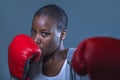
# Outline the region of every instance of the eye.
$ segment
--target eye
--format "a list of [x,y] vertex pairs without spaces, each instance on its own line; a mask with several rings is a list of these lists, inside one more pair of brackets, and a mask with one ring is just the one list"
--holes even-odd
[[36,33],[37,32],[33,29],[29,30],[31,31],[31,36],[34,36]]
[[48,32],[41,32],[42,37],[46,37],[50,35],[50,33]]

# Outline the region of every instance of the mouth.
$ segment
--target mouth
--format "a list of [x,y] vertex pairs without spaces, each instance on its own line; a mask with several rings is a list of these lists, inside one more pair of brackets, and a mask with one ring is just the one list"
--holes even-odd
[[37,46],[41,49],[43,48],[39,45]]
[[41,44],[37,44],[37,46],[41,49],[43,48],[39,45]]
[[41,47],[41,44],[37,43],[36,43],[38,47]]
[[42,52],[43,50],[43,49],[41,45],[38,45],[38,46],[41,50]]

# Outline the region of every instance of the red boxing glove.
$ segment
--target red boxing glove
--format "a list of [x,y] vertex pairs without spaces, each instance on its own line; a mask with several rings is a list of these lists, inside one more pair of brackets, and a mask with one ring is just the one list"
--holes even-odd
[[88,74],[91,80],[120,80],[120,40],[118,39],[113,38],[109,37],[92,37],[94,38],[89,38],[80,43],[77,48],[75,52],[74,53],[72,60],[72,66],[75,71],[80,75],[84,75]]
[[41,51],[39,47],[38,48],[37,44],[31,39],[32,38],[24,34],[22,34],[15,36],[15,37],[10,44],[8,48],[8,62],[10,74],[12,78],[15,78],[21,80],[25,80],[26,78],[28,69],[29,63],[30,60],[34,61],[38,61],[40,59],[41,55]]

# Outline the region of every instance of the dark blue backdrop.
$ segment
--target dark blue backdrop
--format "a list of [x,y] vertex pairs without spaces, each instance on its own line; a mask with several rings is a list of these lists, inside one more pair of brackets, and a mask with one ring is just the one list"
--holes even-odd
[[68,34],[65,40],[65,45],[68,47],[76,47],[79,42],[86,38],[94,36],[109,36],[113,37],[120,38],[120,0],[73,0],[75,1],[71,0],[0,0],[0,55],[0,80],[9,80],[9,74],[7,60],[7,49],[9,44],[12,39],[16,34],[23,33],[30,34],[29,30],[30,30],[31,23],[32,17],[35,11],[41,7],[46,4],[53,3],[54,3],[62,7],[67,13],[69,17]]

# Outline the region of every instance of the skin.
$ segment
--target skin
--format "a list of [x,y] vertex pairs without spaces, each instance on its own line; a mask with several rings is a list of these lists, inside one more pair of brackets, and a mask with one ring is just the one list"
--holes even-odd
[[43,53],[42,59],[40,59],[40,61],[36,63],[32,63],[30,67],[29,75],[31,78],[31,79],[35,77],[36,75],[40,73],[40,64],[42,61],[42,73],[47,76],[56,76],[60,71],[63,65],[66,58],[68,49],[65,48],[63,44],[63,41],[66,35],[66,31],[58,30],[55,20],[52,19],[47,16],[40,15],[42,16],[37,16],[33,18],[33,20],[31,30],[31,36],[41,49],[42,51],[42,55]]

